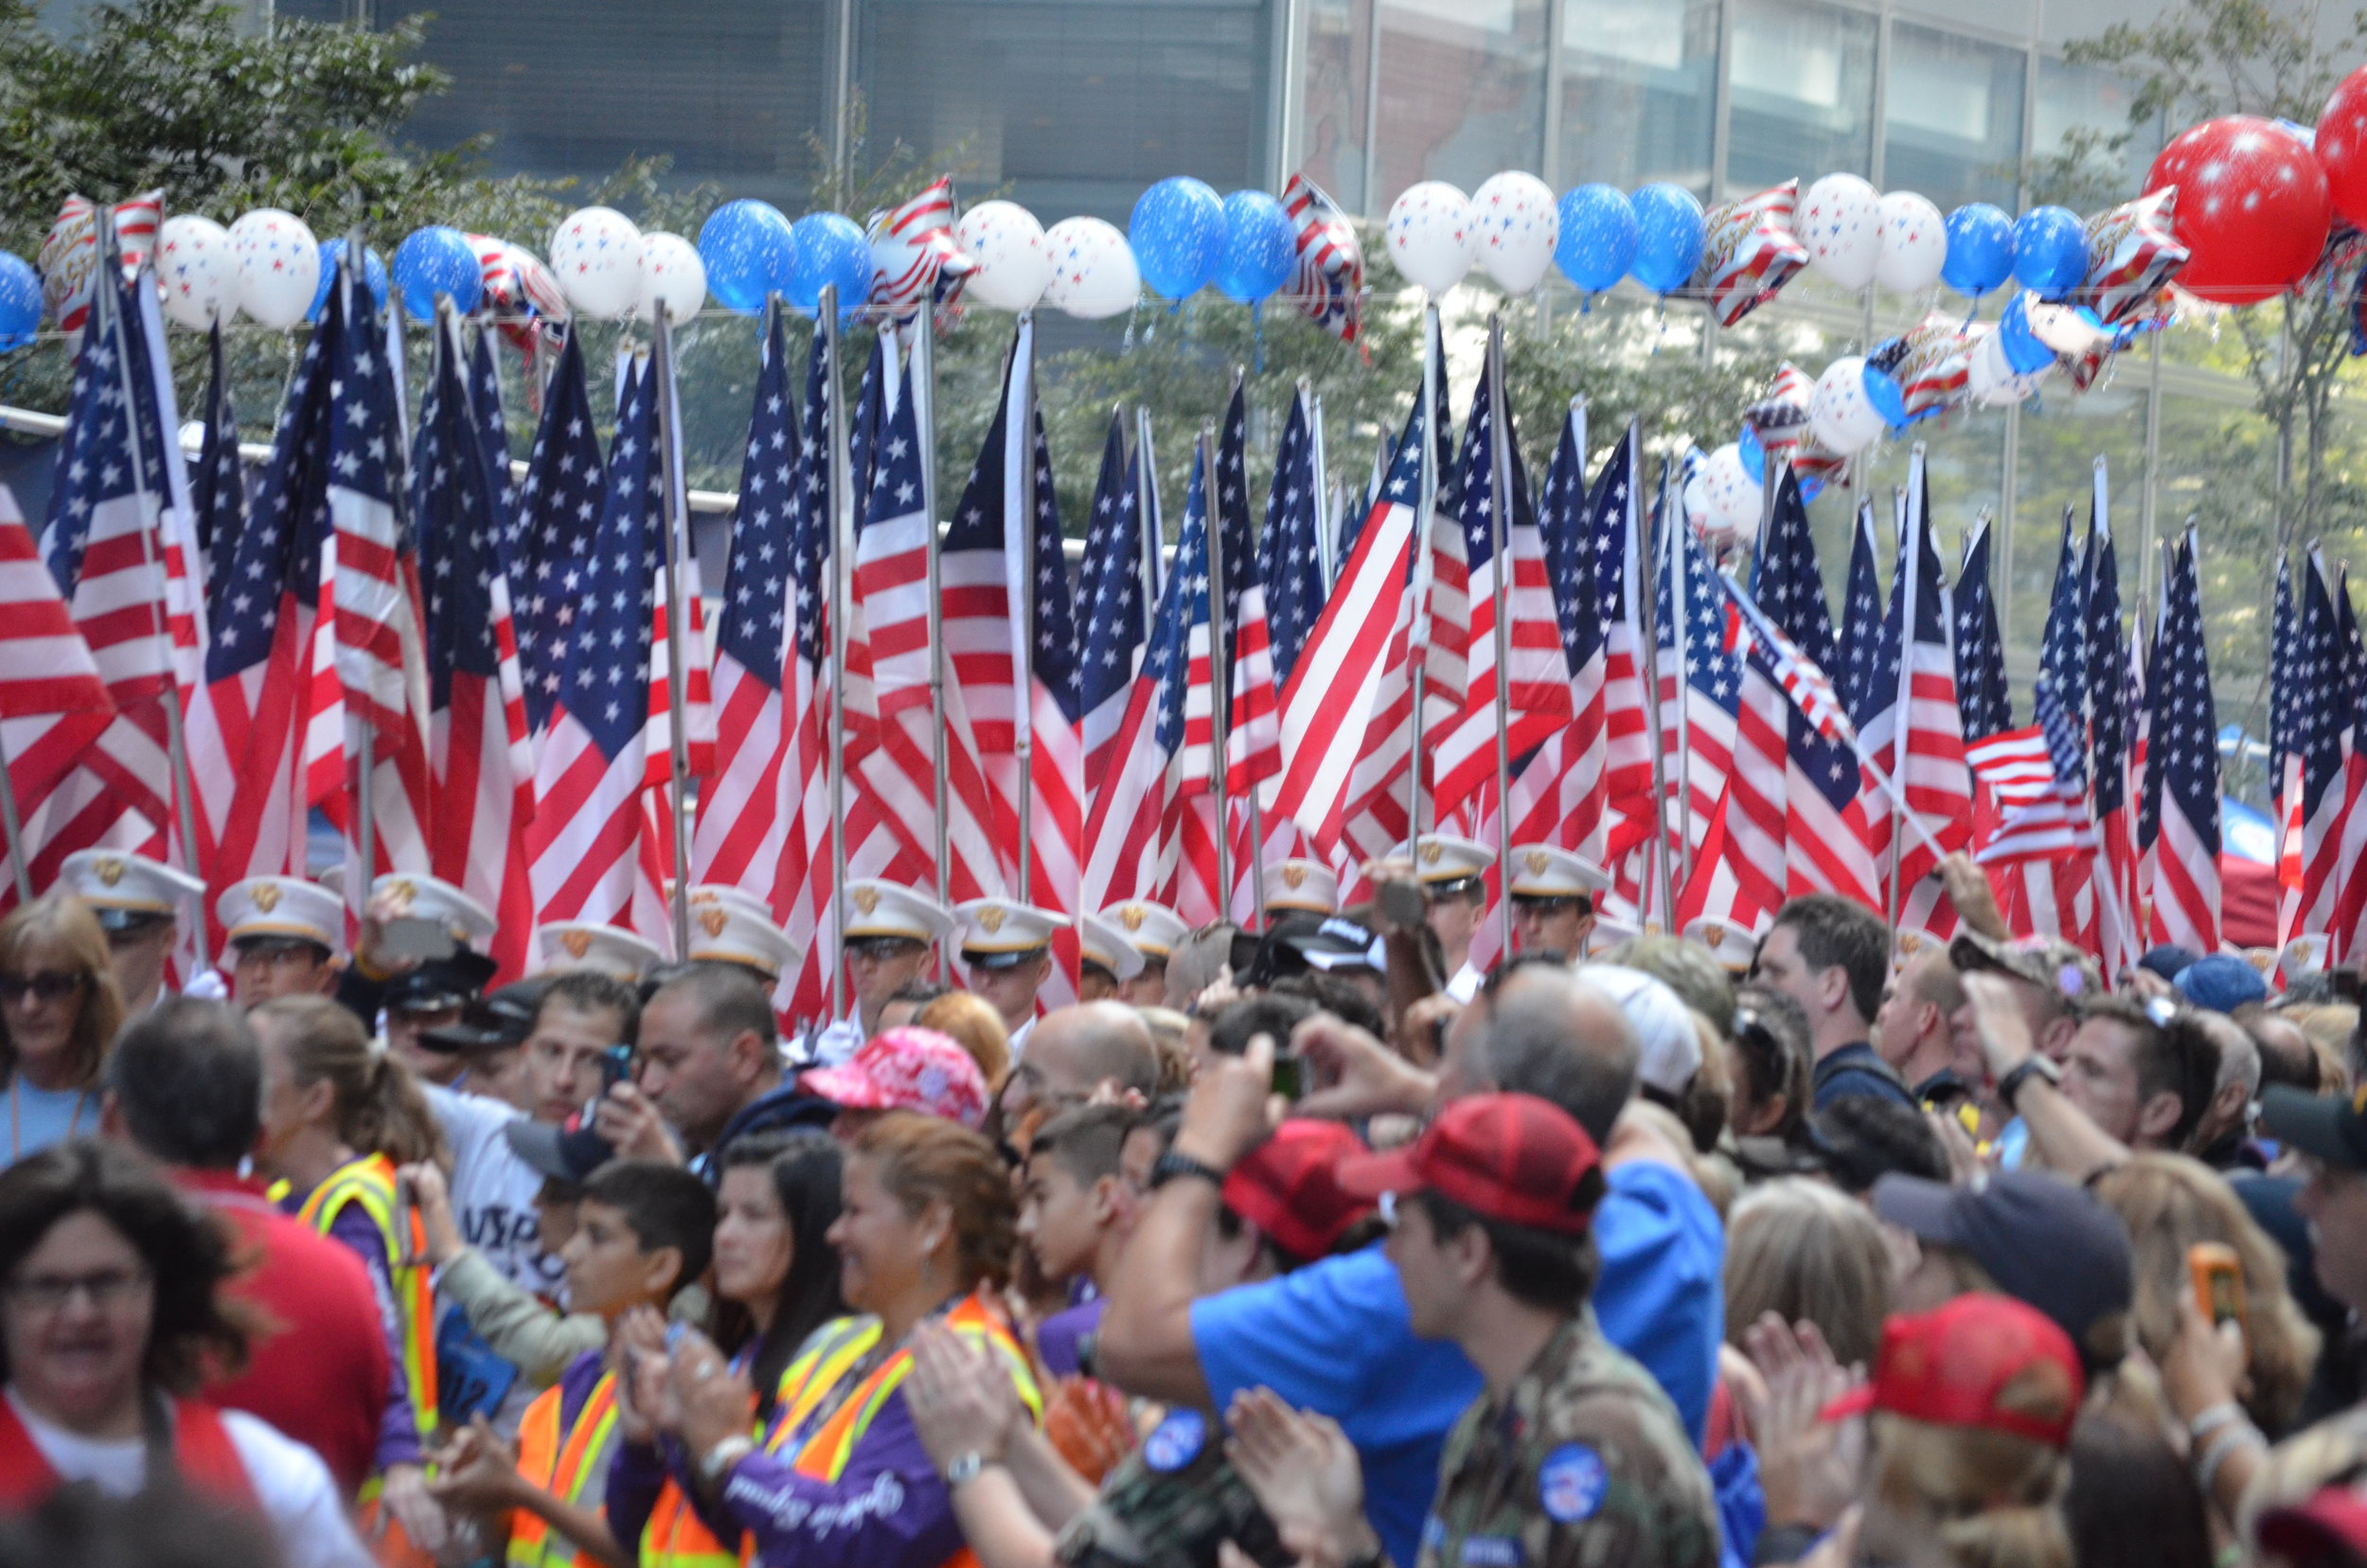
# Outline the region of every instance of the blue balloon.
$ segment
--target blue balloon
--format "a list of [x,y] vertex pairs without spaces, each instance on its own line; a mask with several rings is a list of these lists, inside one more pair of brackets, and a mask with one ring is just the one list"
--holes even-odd
[[729,309],[746,315],[761,312],[771,293],[787,290],[792,270],[792,223],[779,210],[761,201],[741,198],[720,206],[703,224],[696,243],[711,294]]
[[1296,269],[1296,234],[1279,201],[1263,191],[1246,189],[1232,193],[1223,200],[1224,241],[1215,279],[1219,292],[1238,303],[1255,304],[1288,284]]
[[2001,319],[1998,339],[2009,367],[2018,375],[2028,375],[2048,367],[2056,359],[2054,351],[2037,338],[2028,323],[2025,298],[2018,296],[2009,302]]
[[1949,214],[1945,225],[1946,252],[1941,276],[1953,290],[1976,299],[2002,285],[2013,273],[2015,261],[2014,223],[2009,215],[1990,204],[1975,203],[1959,207]]
[[1636,257],[1639,236],[1638,215],[1626,194],[1611,185],[1597,183],[1575,187],[1563,195],[1557,204],[1558,232],[1555,262],[1576,288],[1590,294],[1607,291],[1627,275]]
[[[327,304],[330,290],[335,286],[337,267],[346,251],[346,241],[341,236],[320,243],[320,278],[314,298],[305,314],[307,322],[316,322]],[[390,293],[388,269],[382,256],[373,248],[365,247],[365,278],[375,304],[383,314]],[[482,276],[480,269],[479,279],[481,289]]]
[[16,255],[0,250],[0,352],[25,347],[33,342],[42,314],[42,291],[39,277],[31,266]]
[[1746,471],[1755,482],[1763,486],[1766,482],[1764,443],[1754,426],[1747,422],[1741,428],[1737,439],[1738,454]]
[[804,315],[816,314],[824,288],[835,286],[842,321],[863,308],[868,295],[872,272],[871,251],[860,227],[850,219],[833,212],[809,213],[791,227],[791,264],[784,293],[792,306]]
[[1869,365],[1863,370],[1863,388],[1869,403],[1882,418],[1893,434],[1902,430],[1909,422],[1903,404],[1903,391],[1895,378],[1884,371]]
[[1127,235],[1144,281],[1159,294],[1176,301],[1187,297],[1214,279],[1224,256],[1227,234],[1225,205],[1208,185],[1187,176],[1174,176],[1158,182],[1144,192],[1132,209]]
[[2083,281],[2088,267],[2084,227],[2079,217],[2066,208],[2052,205],[2037,207],[2022,215],[2013,227],[2015,277],[2048,300],[2061,296]]
[[390,274],[406,312],[415,319],[433,320],[437,294],[450,294],[456,311],[465,315],[476,310],[483,289],[481,263],[472,246],[458,230],[443,225],[429,225],[413,232],[398,246]]
[[1705,221],[1701,204],[1688,191],[1674,184],[1657,183],[1642,187],[1630,199],[1637,226],[1636,251],[1630,271],[1651,293],[1666,295],[1683,285],[1699,264],[1705,237]]

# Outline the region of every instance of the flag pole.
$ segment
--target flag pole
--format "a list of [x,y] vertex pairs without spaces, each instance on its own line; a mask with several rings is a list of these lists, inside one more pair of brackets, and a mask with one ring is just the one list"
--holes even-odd
[[[1016,898],[1023,904],[1030,902],[1032,846],[1032,673],[1036,627],[1034,581],[1037,508],[1035,426],[1037,406],[1033,359],[1033,319],[1031,312],[1021,314],[1014,356],[1023,344],[1027,360],[1017,410],[1019,429],[1022,517],[1019,523],[1027,542],[1025,575],[1015,586],[1021,601],[1012,607],[1020,622],[1020,634],[1015,641],[1013,705],[1015,750],[1018,773],[1018,867]],[[1009,460],[1013,432],[1006,430],[1006,462]],[[1006,560],[1009,560],[1006,530]]]
[[[1645,706],[1650,728],[1654,815],[1652,846],[1656,861],[1664,929],[1674,925],[1675,911],[1673,869],[1668,856],[1667,799],[1659,680],[1655,594],[1642,583],[1631,580],[1628,586],[1635,597],[1644,667]],[[1664,533],[1672,536],[1682,521],[1669,517],[1671,463],[1665,456],[1662,462],[1658,494],[1653,512]],[[1645,558],[1641,541],[1631,541],[1628,547],[1639,561]]]
[[1680,865],[1679,884],[1689,884],[1692,877],[1690,810],[1691,752],[1689,712],[1690,649],[1689,644],[1689,591],[1685,538],[1675,526],[1668,529],[1666,563],[1671,588],[1670,627],[1677,668],[1675,718],[1678,757],[1678,776],[1674,789],[1677,816],[1676,848]]
[[1322,397],[1312,389],[1311,379],[1302,376],[1298,383],[1299,395],[1308,405],[1308,424],[1314,479],[1311,501],[1317,520],[1317,556],[1326,591],[1335,578],[1340,565],[1337,557],[1337,533],[1331,526],[1326,447]]
[[1154,614],[1164,583],[1164,521],[1160,508],[1155,450],[1150,414],[1147,405],[1136,405],[1137,451],[1141,478],[1141,491],[1138,497],[1138,510],[1144,540],[1142,568],[1145,597],[1146,625]]
[[666,556],[666,597],[669,713],[669,807],[674,869],[670,900],[675,956],[679,959],[689,952],[688,882],[690,872],[687,782],[688,778],[688,687],[685,659],[687,605],[683,584],[688,549],[678,459],[679,414],[675,401],[674,365],[668,312],[662,303],[652,313],[655,415],[659,425]]
[[[1918,611],[1917,595],[1925,528],[1923,483],[1927,446],[1921,440],[1912,445],[1903,516],[1904,524],[1895,574],[1894,597],[1902,596],[1900,657],[1894,718],[1893,776],[1905,773],[1911,724],[1915,636]],[[1889,834],[1889,921],[1895,933],[1898,927],[1903,902],[1900,837],[1895,830]]]
[[924,299],[915,320],[910,364],[925,526],[931,710],[935,892],[939,904],[950,902],[949,793],[944,714],[945,664],[943,641],[941,567],[936,508],[934,428],[934,308]]
[[[1229,918],[1232,902],[1227,764],[1231,665],[1225,648],[1224,561],[1221,541],[1221,514],[1219,507],[1209,506],[1203,518],[1208,580],[1208,624],[1212,756],[1210,784],[1214,809],[1219,918]],[[1216,474],[1210,459],[1214,437],[1212,427],[1203,424],[1196,441],[1196,464],[1204,478],[1203,500],[1217,492]],[[1188,570],[1188,563],[1178,560],[1177,570]]]
[[[172,688],[164,694],[170,791],[189,872],[201,877],[193,793],[184,735],[182,701],[176,670]],[[116,280],[120,263],[112,210],[101,205],[95,210],[100,269],[94,275],[93,308],[104,314],[126,350],[130,345],[120,318]],[[133,437],[130,444],[133,480],[142,514],[146,515],[151,489],[144,448],[137,434],[135,400],[128,351],[116,355],[119,386]],[[20,885],[30,876],[22,853],[21,831],[11,787],[0,806],[6,810]],[[209,911],[202,906],[192,933],[196,965],[200,973],[211,968],[206,921]],[[139,532],[144,568],[164,576],[153,527],[142,526]],[[150,599],[151,633],[165,648],[167,668],[174,668],[169,632],[155,597]],[[164,441],[178,440],[178,432],[160,432]]]
[[[1417,514],[1413,535],[1413,610],[1411,631],[1421,628],[1429,589],[1429,539],[1440,478],[1436,471],[1437,380],[1440,373],[1440,312],[1434,296],[1426,300],[1423,318],[1422,386],[1419,395],[1422,446],[1418,454]],[[1407,844],[1410,849],[1417,846],[1422,826],[1424,757],[1425,650],[1418,645],[1409,648],[1411,669],[1411,729],[1409,760]]]
[[9,857],[16,894],[21,903],[32,901],[33,893],[25,853],[24,835],[13,784],[4,761],[0,761],[0,831],[5,831],[7,851]]
[[1502,926],[1503,953],[1507,958],[1515,950],[1514,912],[1507,893],[1511,849],[1509,722],[1509,629],[1510,520],[1515,506],[1513,471],[1510,457],[1509,413],[1504,378],[1503,324],[1500,312],[1489,313],[1486,368],[1492,419],[1490,463],[1493,494],[1490,508],[1493,621],[1496,775],[1498,903]]
[[844,1015],[845,986],[845,946],[846,862],[845,787],[846,618],[851,596],[851,530],[846,526],[845,425],[838,393],[839,311],[836,285],[825,285],[818,301],[815,331],[823,336],[828,379],[825,389],[828,411],[827,460],[831,480],[830,555],[831,567],[828,615],[831,655],[831,688],[828,730],[828,777],[833,906],[832,926],[840,950],[831,966],[830,1010],[833,1020]]

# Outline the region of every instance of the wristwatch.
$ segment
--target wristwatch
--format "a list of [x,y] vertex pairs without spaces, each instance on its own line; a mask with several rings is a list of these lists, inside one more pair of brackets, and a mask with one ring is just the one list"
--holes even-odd
[[978,1476],[989,1461],[978,1450],[969,1450],[955,1456],[944,1470],[944,1480],[949,1489],[956,1488]]
[[1148,1185],[1154,1191],[1177,1178],[1195,1178],[1204,1180],[1221,1189],[1226,1179],[1225,1172],[1177,1150],[1171,1149],[1158,1156],[1148,1174]]
[[2024,1083],[2034,1077],[2042,1078],[2052,1085],[2059,1085],[2062,1076],[2060,1067],[2041,1053],[2036,1051],[2008,1072],[1997,1084],[2000,1101],[2010,1110],[2014,1109],[2017,1096]]
[[718,1441],[700,1458],[699,1469],[702,1479],[710,1486],[718,1484],[730,1468],[755,1449],[756,1445],[753,1439],[743,1434],[733,1434]]

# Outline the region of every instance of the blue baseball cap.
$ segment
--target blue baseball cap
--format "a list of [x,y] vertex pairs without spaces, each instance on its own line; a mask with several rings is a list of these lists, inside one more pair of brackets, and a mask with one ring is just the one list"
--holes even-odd
[[2225,954],[2214,954],[2198,959],[2180,971],[2171,984],[2187,1002],[2198,1007],[2228,1014],[2240,1007],[2264,1001],[2268,995],[2267,982],[2246,959]]

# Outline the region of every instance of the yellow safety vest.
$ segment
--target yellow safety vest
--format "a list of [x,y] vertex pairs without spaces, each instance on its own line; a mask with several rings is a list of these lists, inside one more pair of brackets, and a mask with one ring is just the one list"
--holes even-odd
[[[589,1494],[604,1483],[618,1420],[614,1373],[606,1371],[595,1384],[572,1426],[562,1431],[561,1424],[561,1387],[555,1385],[543,1391],[526,1409],[519,1428],[517,1470],[523,1478],[572,1506],[597,1510],[601,1500]],[[523,1507],[512,1510],[507,1561],[516,1568],[594,1568],[595,1559],[558,1535],[539,1514]]]

